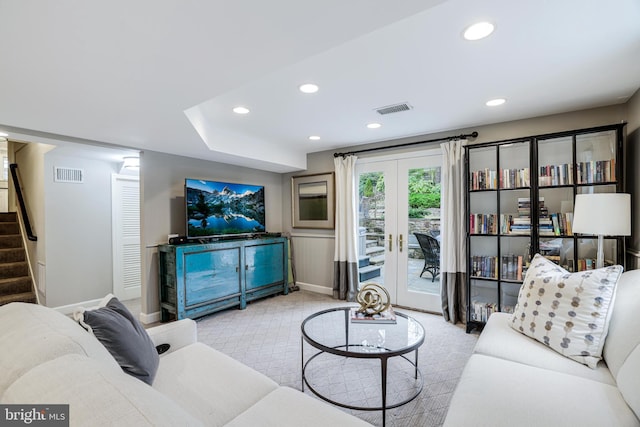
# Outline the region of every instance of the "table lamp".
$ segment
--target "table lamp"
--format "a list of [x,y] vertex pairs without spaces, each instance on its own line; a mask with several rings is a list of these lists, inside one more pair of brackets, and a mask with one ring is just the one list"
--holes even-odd
[[596,194],[577,194],[575,200],[572,230],[577,233],[597,235],[598,239],[596,268],[602,268],[604,265],[603,246],[603,236],[630,236],[631,230],[630,194],[621,193],[598,193]]

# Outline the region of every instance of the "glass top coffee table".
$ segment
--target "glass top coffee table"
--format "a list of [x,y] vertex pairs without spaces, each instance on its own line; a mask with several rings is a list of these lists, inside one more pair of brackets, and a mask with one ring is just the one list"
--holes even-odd
[[[356,323],[351,321],[350,314],[351,307],[341,307],[321,311],[311,315],[304,320],[301,325],[302,341],[301,347],[302,359],[302,391],[306,386],[318,397],[335,405],[354,410],[374,411],[382,410],[383,426],[386,422],[386,410],[401,406],[415,399],[422,392],[423,380],[422,375],[418,367],[418,348],[424,343],[424,329],[418,321],[408,315],[396,311],[396,323]],[[315,358],[326,353],[347,358],[364,359],[380,359],[381,378],[381,405],[373,407],[369,406],[354,406],[333,400],[314,388],[308,379],[307,372]],[[412,366],[415,383],[414,391],[408,398],[396,403],[387,405],[387,386],[388,360],[393,357],[400,357]],[[304,351],[304,342],[319,350],[305,362]],[[406,355],[414,351],[414,360],[410,360]]]

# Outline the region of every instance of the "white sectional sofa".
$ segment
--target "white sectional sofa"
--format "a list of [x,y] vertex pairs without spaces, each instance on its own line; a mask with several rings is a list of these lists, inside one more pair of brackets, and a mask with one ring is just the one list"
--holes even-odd
[[464,370],[453,397],[444,423],[445,427],[496,426],[640,426],[640,269],[622,273],[619,281],[608,331],[601,360],[594,370],[564,356],[509,327],[512,314],[495,313],[489,319]]
[[282,387],[260,373],[197,341],[196,323],[188,319],[162,325],[148,330],[154,344],[169,343],[171,348],[160,356],[159,367],[152,386],[125,373],[111,355],[97,339],[71,319],[51,309],[32,304],[12,303],[0,308],[0,404],[69,404],[71,426],[202,426],[367,426],[365,422],[291,388]]

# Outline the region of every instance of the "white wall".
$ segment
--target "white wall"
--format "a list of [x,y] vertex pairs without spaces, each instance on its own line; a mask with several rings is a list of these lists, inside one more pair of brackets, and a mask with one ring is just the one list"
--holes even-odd
[[174,233],[184,235],[186,223],[184,199],[184,188],[185,178],[216,180],[250,184],[265,185],[265,193],[267,232],[282,232],[283,203],[281,174],[279,174],[225,164],[165,154],[145,150],[141,155],[141,164],[140,175],[142,214],[141,222],[142,254],[142,313],[151,316],[142,320],[155,321],[159,311],[159,298],[157,244],[167,242],[167,235]]
[[[119,163],[81,157],[73,154],[73,150],[57,148],[45,154],[44,167],[46,250],[45,263],[46,269],[47,305],[53,307],[62,306],[101,298],[113,291],[112,269],[111,174],[119,171]],[[84,183],[79,184],[73,183],[54,182],[54,166],[84,169]]]

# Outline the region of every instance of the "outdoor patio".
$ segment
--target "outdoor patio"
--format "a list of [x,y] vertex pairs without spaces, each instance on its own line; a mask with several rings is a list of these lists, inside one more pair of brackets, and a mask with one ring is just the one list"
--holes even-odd
[[[408,285],[410,290],[413,291],[436,294],[440,295],[440,276],[436,277],[435,281],[432,282],[431,273],[425,272],[422,278],[419,276],[422,270],[425,261],[421,259],[409,258],[408,263]],[[381,269],[381,275],[377,277],[369,279],[361,283],[363,284],[372,283],[382,284],[384,276],[384,265],[380,265]]]

